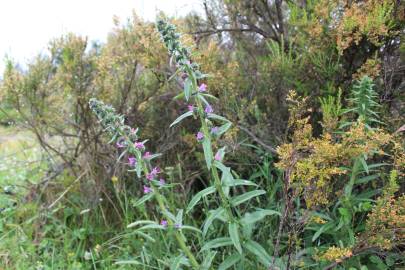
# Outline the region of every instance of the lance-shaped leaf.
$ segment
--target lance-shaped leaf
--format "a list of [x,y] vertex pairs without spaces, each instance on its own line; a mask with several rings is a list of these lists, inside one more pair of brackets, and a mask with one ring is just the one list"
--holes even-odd
[[187,111],[187,112],[181,115],[174,121],[172,122],[174,123],[171,123],[170,127],[172,127],[180,122],[184,119],[193,115],[193,111]]
[[204,245],[201,249],[201,251],[227,246],[233,245],[231,238],[227,237],[220,237],[222,238],[217,238],[213,240],[210,241]]
[[221,216],[225,211],[225,209],[221,207],[220,207],[215,210],[211,211],[208,217],[204,223],[203,228],[203,237],[205,237],[206,233],[207,233],[209,228],[212,224],[213,221]]
[[202,144],[203,146],[204,155],[205,159],[208,169],[211,169],[212,161],[213,153],[212,155],[211,141],[209,139],[205,138],[204,139]]
[[231,202],[233,206],[236,206],[249,200],[255,197],[262,195],[266,193],[266,191],[262,190],[254,190],[232,198]]
[[235,253],[230,256],[229,256],[219,265],[218,270],[224,270],[228,269],[237,263],[242,259],[242,257],[239,253]]
[[265,217],[271,215],[277,215],[281,216],[280,212],[273,210],[265,209],[261,209],[254,212],[248,213],[247,212],[241,220],[242,223],[245,224],[252,224],[257,222],[261,220]]
[[242,249],[240,241],[239,233],[238,224],[234,222],[230,222],[228,227],[229,233],[231,239],[233,244],[239,253],[242,254]]
[[186,101],[188,101],[191,95],[192,91],[192,81],[189,76],[185,81],[184,88],[184,93]]
[[187,207],[186,213],[187,211],[187,213],[191,211],[198,202],[204,197],[215,192],[216,191],[215,187],[211,186],[207,188],[203,190],[202,190],[195,195],[194,196],[191,200]]

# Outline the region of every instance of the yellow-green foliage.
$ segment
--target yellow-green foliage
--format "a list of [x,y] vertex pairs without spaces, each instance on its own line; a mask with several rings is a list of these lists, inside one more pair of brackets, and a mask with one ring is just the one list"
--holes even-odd
[[390,180],[386,187],[382,196],[378,199],[376,204],[367,218],[366,227],[366,232],[360,237],[363,239],[371,246],[376,246],[382,249],[388,250],[405,241],[405,195],[397,197],[395,195],[399,188],[397,181],[398,173],[395,169],[391,173]]
[[303,193],[308,207],[328,204],[330,198],[335,190],[336,186],[343,186],[349,179],[348,175],[345,178],[346,171],[342,167],[350,167],[353,160],[358,157],[365,156],[371,158],[376,154],[385,154],[384,147],[393,141],[393,137],[379,129],[370,130],[361,122],[352,125],[348,131],[344,132],[340,135],[333,135],[327,132],[323,133],[320,138],[314,138],[312,134],[312,127],[309,123],[309,117],[300,118],[306,100],[297,99],[294,93],[289,97],[294,104],[290,110],[291,113],[290,124],[294,129],[290,143],[283,144],[276,149],[281,160],[275,165],[279,168],[289,172],[289,180],[293,186]]

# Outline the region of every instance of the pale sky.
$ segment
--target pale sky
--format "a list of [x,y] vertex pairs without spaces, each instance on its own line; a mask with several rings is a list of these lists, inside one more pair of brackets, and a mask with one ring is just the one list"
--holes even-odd
[[145,19],[154,21],[157,11],[164,11],[167,15],[178,16],[186,14],[191,11],[201,11],[201,0],[1,0],[0,13],[0,77],[2,77],[4,66],[4,59],[5,55],[9,55],[23,66],[34,56],[41,52],[44,52],[49,41],[53,38],[58,37],[66,33],[71,32],[86,36],[91,40],[105,41],[108,33],[113,26],[112,18],[115,14],[123,21],[132,16],[132,10]]

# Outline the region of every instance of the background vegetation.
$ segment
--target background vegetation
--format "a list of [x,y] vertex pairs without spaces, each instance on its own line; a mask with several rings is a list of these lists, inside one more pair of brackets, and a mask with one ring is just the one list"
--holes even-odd
[[[6,60],[6,69],[0,84],[0,191],[0,269],[197,269],[187,251],[191,252],[201,269],[402,269],[405,265],[404,101],[405,75],[405,3],[392,0],[336,1],[330,0],[288,1],[203,0],[204,16],[192,14],[180,19],[164,18],[177,26],[181,44],[191,49],[179,60],[161,28],[136,16],[122,24],[117,18],[105,44],[90,44],[86,38],[70,34],[50,41],[48,55],[38,55],[24,71],[11,60]],[[153,163],[161,168],[165,184],[151,193],[160,192],[165,208],[144,193],[144,177],[152,167],[145,169],[143,177],[128,168],[130,154],[146,154],[130,147],[128,153],[118,146],[126,129],[121,130],[118,137],[112,137],[106,116],[119,117],[127,126],[140,129],[135,138],[146,139],[147,152],[163,154]],[[206,84],[213,111],[231,123],[224,134],[212,138],[212,153],[207,156],[207,148],[194,135],[203,130],[206,139],[209,125],[216,122],[198,109],[174,127],[168,127],[180,115],[187,112],[191,101],[199,103],[198,85]],[[88,104],[93,97],[115,107],[95,107],[98,119]],[[214,173],[207,160],[215,158],[221,178],[219,187]],[[184,90],[197,93],[186,102],[179,94]],[[195,78],[195,85],[187,86],[189,78]]]

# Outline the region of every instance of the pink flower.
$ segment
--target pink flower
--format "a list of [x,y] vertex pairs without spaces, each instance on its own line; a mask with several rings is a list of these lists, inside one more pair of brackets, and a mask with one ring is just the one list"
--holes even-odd
[[146,175],[146,178],[151,181],[152,180],[161,172],[159,167],[154,167],[151,172]]
[[148,159],[152,157],[151,156],[150,152],[145,152],[143,156],[144,159]]
[[130,166],[135,166],[137,162],[135,157],[130,156],[129,158],[128,156],[128,161]]
[[165,179],[161,178],[159,181],[159,183],[161,186],[165,185],[166,181],[165,183]]
[[116,143],[117,148],[123,148],[126,146],[124,144],[119,141]]
[[154,167],[151,172],[151,173],[155,175],[155,176],[161,172],[160,168],[158,167]]
[[219,154],[219,150],[215,155],[214,158],[215,160],[220,161],[222,160],[222,157],[220,153]]
[[213,113],[214,112],[213,108],[209,105],[207,105],[204,111],[207,113]]
[[196,139],[199,141],[203,140],[204,136],[202,132],[198,132],[196,135]]
[[134,145],[134,147],[141,150],[145,148],[144,143],[142,142],[135,142]]
[[201,92],[206,92],[207,90],[207,85],[204,83],[202,83],[199,87],[198,91]]
[[215,126],[216,127],[212,127],[211,129],[211,133],[213,134],[216,134],[219,130],[219,128]]
[[188,105],[188,110],[190,111],[194,111],[194,106],[192,105]]
[[151,188],[147,186],[143,186],[143,190],[144,194],[147,194],[153,191],[152,190]]
[[167,220],[162,220],[160,223],[160,225],[164,226],[162,227],[167,227],[168,225],[168,224]]

